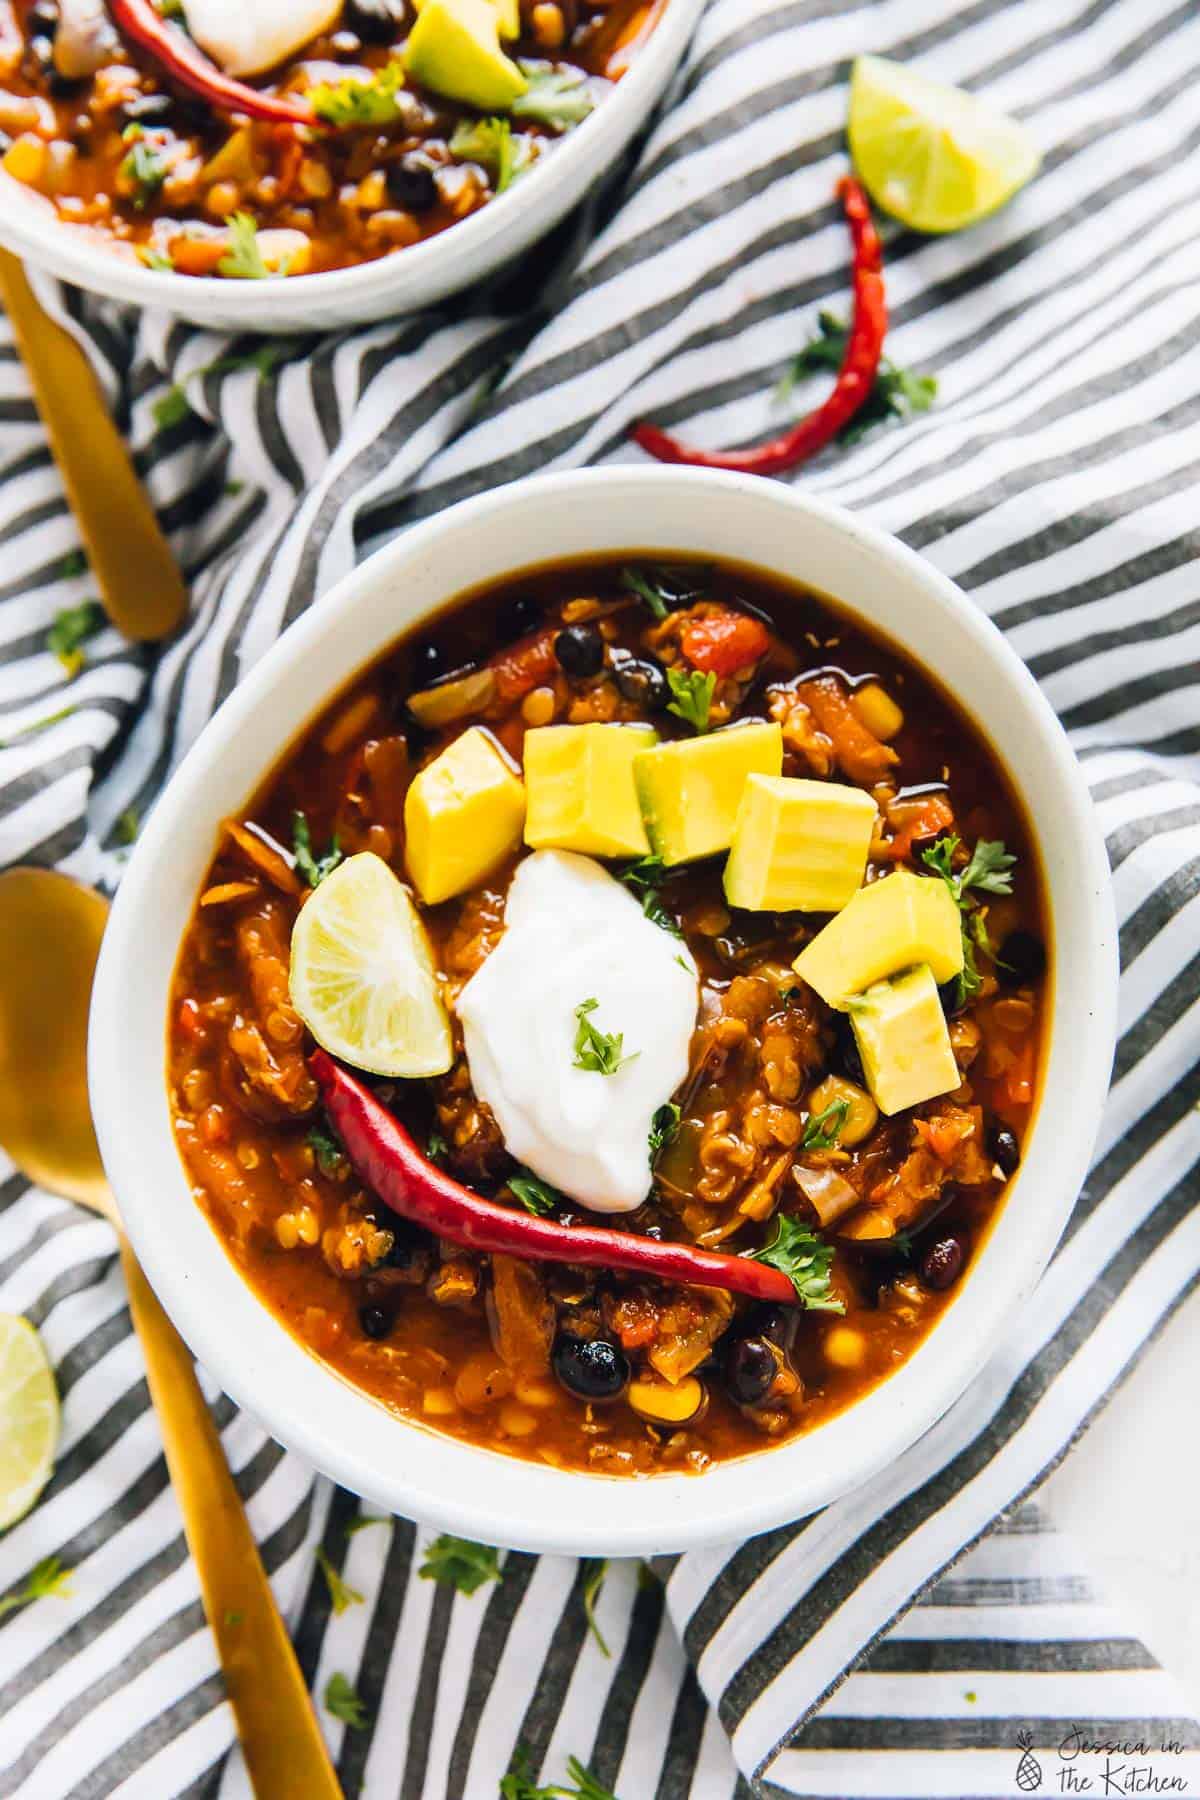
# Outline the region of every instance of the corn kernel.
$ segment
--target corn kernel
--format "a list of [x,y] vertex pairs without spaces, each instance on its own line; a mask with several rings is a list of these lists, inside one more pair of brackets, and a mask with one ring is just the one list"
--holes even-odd
[[839,1368],[852,1369],[860,1367],[865,1358],[867,1346],[862,1333],[848,1325],[836,1325],[827,1331],[822,1348],[826,1361]]
[[275,1221],[275,1234],[278,1242],[283,1249],[288,1250],[295,1248],[299,1241],[299,1232],[296,1219],[293,1213],[288,1212],[280,1215]]
[[450,1416],[457,1412],[458,1404],[453,1391],[446,1387],[425,1390],[422,1403],[424,1414],[432,1416]]
[[522,718],[527,725],[536,728],[550,724],[556,713],[556,696],[552,687],[542,686],[534,689],[524,697],[521,708]]
[[555,1405],[556,1393],[553,1387],[546,1381],[534,1378],[517,1379],[514,1391],[517,1399],[527,1406],[540,1409]]
[[904,713],[879,683],[871,682],[855,690],[851,697],[851,705],[865,728],[881,741],[888,742],[899,734],[904,724]]
[[36,186],[42,179],[46,164],[46,147],[42,140],[30,133],[23,133],[13,141],[5,153],[1,165],[10,176],[26,184]]
[[500,1426],[505,1435],[518,1438],[528,1437],[536,1431],[538,1422],[536,1415],[512,1401],[507,1401],[500,1406],[498,1417]]
[[692,1375],[674,1385],[646,1379],[632,1381],[627,1391],[629,1404],[638,1415],[651,1423],[673,1425],[684,1424],[695,1418],[704,1404],[705,1396],[702,1384]]

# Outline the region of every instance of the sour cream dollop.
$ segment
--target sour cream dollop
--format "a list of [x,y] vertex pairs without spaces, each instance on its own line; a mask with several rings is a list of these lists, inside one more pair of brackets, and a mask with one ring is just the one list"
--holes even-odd
[[241,76],[262,72],[279,64],[333,24],[342,11],[342,0],[186,0],[185,13],[189,33],[200,47],[228,74]]
[[[698,971],[683,942],[646,918],[636,899],[599,864],[582,855],[545,849],[532,854],[518,866],[507,895],[504,937],[457,998],[472,1084],[496,1117],[509,1152],[542,1178],[590,1209],[611,1214],[639,1206],[650,1188],[648,1141],[653,1115],[684,1080],[698,1003]],[[574,1067],[579,1005],[594,998],[598,1005],[587,1016],[600,1034],[622,1034],[625,1061],[614,1075]]]

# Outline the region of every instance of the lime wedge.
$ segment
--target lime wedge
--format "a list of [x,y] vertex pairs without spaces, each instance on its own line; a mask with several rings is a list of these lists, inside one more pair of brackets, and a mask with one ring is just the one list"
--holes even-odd
[[1020,123],[961,89],[935,82],[891,60],[863,55],[854,62],[851,84],[848,127],[850,147],[856,170],[877,205],[910,227],[926,233],[944,233],[973,225],[1003,204],[1038,171],[1041,156],[1030,134]]
[[10,1526],[30,1509],[51,1475],[60,1427],[59,1403],[53,1374],[38,1334],[24,1317],[0,1313],[0,1531]]
[[316,1040],[333,1055],[359,1069],[384,1076],[419,1077],[446,1072],[453,1059],[450,1024],[439,989],[429,940],[411,895],[383,860],[371,853],[360,853],[347,859],[314,890],[299,913],[292,935],[290,987],[293,1005]]

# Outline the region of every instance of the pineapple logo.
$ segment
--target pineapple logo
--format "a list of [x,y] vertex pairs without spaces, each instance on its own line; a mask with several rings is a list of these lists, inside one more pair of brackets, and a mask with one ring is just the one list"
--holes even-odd
[[1018,1733],[1017,1741],[1023,1753],[1016,1770],[1016,1784],[1021,1793],[1026,1794],[1035,1793],[1041,1788],[1043,1769],[1032,1751],[1032,1733],[1026,1730]]

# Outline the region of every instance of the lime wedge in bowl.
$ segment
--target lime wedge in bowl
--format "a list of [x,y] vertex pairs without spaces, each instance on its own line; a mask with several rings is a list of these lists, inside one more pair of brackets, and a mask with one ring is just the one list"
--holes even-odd
[[393,1077],[420,1077],[446,1072],[453,1058],[450,1024],[439,988],[429,941],[410,893],[382,859],[368,851],[350,857],[316,887],[300,911],[292,935],[290,988],[293,1005],[317,1042],[336,1057],[366,1072]]
[[848,130],[851,153],[857,173],[879,207],[913,229],[928,233],[944,233],[971,226],[1001,206],[1036,173],[1041,160],[1037,146],[1024,126],[968,92],[932,80],[890,60],[865,54],[855,60],[851,81]]
[[24,1317],[0,1313],[0,1531],[10,1526],[31,1508],[51,1475],[60,1431],[59,1402],[53,1373],[37,1332]]

